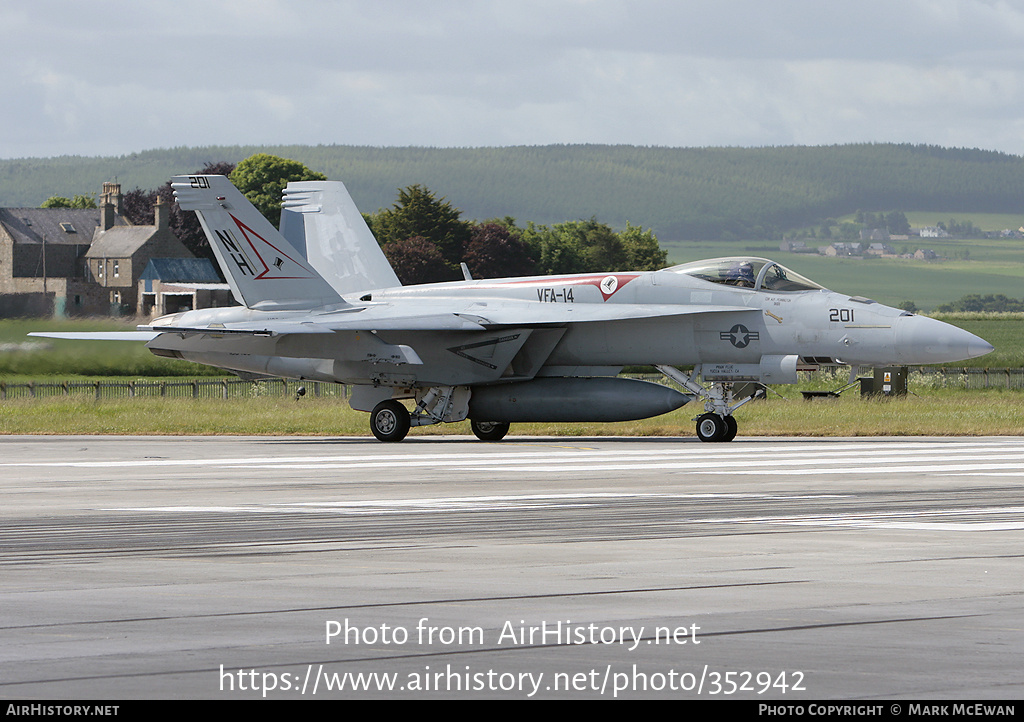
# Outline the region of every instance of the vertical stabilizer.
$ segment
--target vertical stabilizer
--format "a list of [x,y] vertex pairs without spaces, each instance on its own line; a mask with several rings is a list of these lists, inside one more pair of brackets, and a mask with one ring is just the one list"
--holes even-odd
[[401,285],[397,277],[344,185],[338,181],[303,181],[289,183],[284,192],[281,226],[282,235],[303,252],[306,259],[340,295]]
[[225,176],[176,176],[171,183],[181,209],[195,211],[236,299],[247,307],[265,310],[291,308],[300,309],[340,303],[340,296],[321,276],[303,254],[284,238]]

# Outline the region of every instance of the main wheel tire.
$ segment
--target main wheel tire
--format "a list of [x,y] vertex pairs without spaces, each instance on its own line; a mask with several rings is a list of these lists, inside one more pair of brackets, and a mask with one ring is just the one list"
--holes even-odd
[[706,413],[697,418],[696,432],[699,439],[704,442],[715,442],[720,441],[725,437],[728,432],[727,423],[723,417],[713,413]]
[[485,441],[500,441],[508,432],[511,425],[507,422],[491,422],[471,420],[471,429],[478,439]]
[[727,428],[725,435],[721,439],[722,442],[730,442],[736,437],[738,430],[738,425],[734,417],[732,415],[724,417]]
[[384,442],[398,442],[404,439],[410,428],[410,415],[407,409],[397,400],[390,399],[381,402],[375,406],[370,415],[370,423],[371,431],[378,440]]

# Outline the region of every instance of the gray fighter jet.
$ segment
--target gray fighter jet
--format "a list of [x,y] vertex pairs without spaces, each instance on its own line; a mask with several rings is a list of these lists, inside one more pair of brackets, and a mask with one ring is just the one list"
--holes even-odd
[[[341,182],[294,182],[287,187],[279,233],[224,176],[177,176],[172,183],[180,207],[196,212],[240,307],[195,310],[162,317],[139,330],[153,354],[189,360],[247,374],[350,384],[350,406],[370,413],[370,428],[379,441],[401,441],[412,426],[471,420],[473,432],[482,440],[501,440],[512,422],[602,422],[645,418],[669,412],[699,397],[705,405],[695,420],[698,438],[707,442],[733,440],[738,430],[732,413],[751,398],[737,398],[733,389],[741,383],[795,384],[798,370],[827,364],[861,366],[933,364],[977,357],[993,350],[987,342],[959,328],[858,297],[832,292],[777,263],[761,258],[716,258],[655,271],[471,280],[402,287]],[[627,365],[652,365],[683,389],[616,376]]]

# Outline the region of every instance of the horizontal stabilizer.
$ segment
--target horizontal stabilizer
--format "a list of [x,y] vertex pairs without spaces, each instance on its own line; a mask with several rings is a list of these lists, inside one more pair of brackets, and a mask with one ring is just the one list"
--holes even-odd
[[162,333],[186,334],[235,335],[264,336],[269,337],[288,334],[332,333],[331,329],[318,324],[303,323],[274,322],[272,327],[268,324],[235,324],[230,327],[222,326],[175,326],[171,325],[149,326],[139,326],[140,329]]

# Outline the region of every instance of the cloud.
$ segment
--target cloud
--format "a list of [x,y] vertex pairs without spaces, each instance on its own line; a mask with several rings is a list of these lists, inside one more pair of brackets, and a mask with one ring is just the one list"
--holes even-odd
[[818,0],[727,0],[718,3],[645,0],[442,0],[433,4],[399,0],[358,1],[180,0],[170,5],[107,0],[91,5],[68,0],[37,0],[31,3],[0,5],[0,23],[5,29],[5,54],[0,63],[0,90],[7,101],[0,117],[0,155],[108,154],[179,145],[266,143],[332,143],[457,146],[594,142],[657,145],[771,145],[887,141],[984,147],[1024,154],[1024,10],[1010,2],[978,0],[864,0],[858,3],[823,3]]

